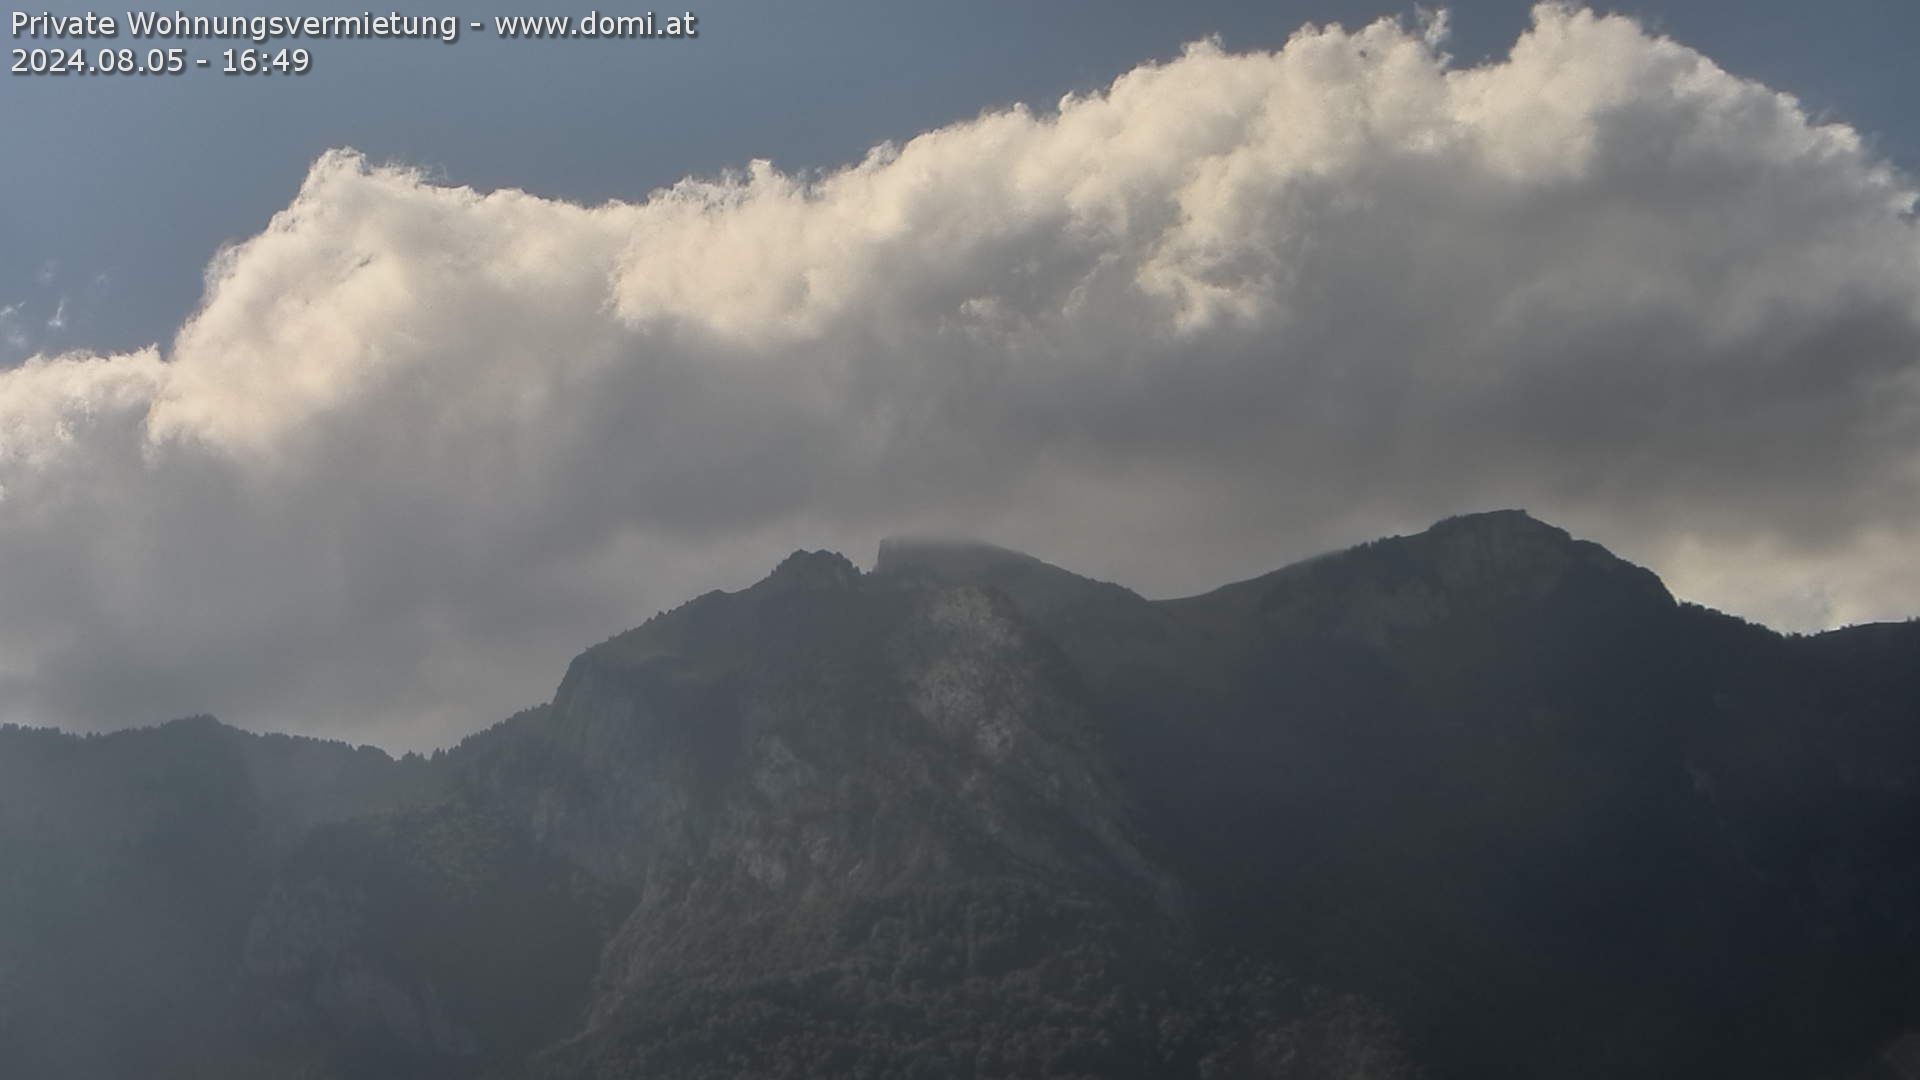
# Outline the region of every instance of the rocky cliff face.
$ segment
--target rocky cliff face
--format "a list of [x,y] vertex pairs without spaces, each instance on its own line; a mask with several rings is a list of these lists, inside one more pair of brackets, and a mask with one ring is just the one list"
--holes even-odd
[[[596,1004],[582,1039],[556,1060],[613,1075],[690,1067],[721,1049],[672,1028],[709,1029],[715,1015],[749,1008],[763,1025],[792,1032],[746,1053],[765,1070],[794,1055],[820,1063],[863,1060],[901,1038],[972,1038],[981,999],[1002,998],[999,1023],[1016,1033],[1040,1021],[1013,1014],[1012,1002],[1046,997],[1045,981],[1075,979],[1121,992],[1131,976],[1119,968],[1165,963],[1181,917],[1179,887],[1139,851],[1132,812],[1105,763],[1085,691],[1059,656],[999,593],[976,587],[862,575],[838,555],[798,553],[749,591],[705,597],[583,654],[564,680],[546,724],[552,776],[585,777],[556,787],[507,772],[483,747],[470,765],[491,802],[519,807],[535,837],[638,892],[636,907],[607,947]],[[1052,997],[1090,1047],[1132,1022],[1095,1015],[1086,997]],[[1061,1047],[1016,1051],[992,1074],[1017,1074]]]
[[535,837],[604,876],[638,888],[645,904],[735,885],[793,904],[953,875],[1028,874],[1159,905],[1176,892],[1139,854],[1130,835],[1135,826],[1095,744],[1097,735],[1084,693],[1060,659],[997,594],[971,587],[941,587],[864,578],[839,555],[795,554],[766,581],[740,594],[707,596],[599,646],[576,659],[541,726],[542,776],[516,772],[520,749],[477,744],[455,760],[485,798],[515,807]]
[[1400,1018],[1425,1059],[1462,1075],[1822,1075],[1846,1069],[1849,1050],[1892,1038],[1860,1017],[1904,995],[1891,972],[1912,970],[1909,911],[1920,892],[1893,847],[1914,834],[1920,737],[1920,627],[1910,623],[1792,639],[1676,603],[1653,574],[1516,511],[1452,518],[1419,535],[1378,541],[1188,599],[1154,602],[983,546],[909,545],[887,553],[880,570],[995,588],[1038,622],[1089,677],[1117,772],[1149,823],[1142,845],[1187,885],[1204,941],[1273,958],[1292,973],[1363,992]]
[[99,739],[0,730],[0,1072],[63,1077],[142,1075],[366,1077],[1073,1076],[1207,1077],[1844,1076],[1873,1062],[1897,1070],[1920,1015],[1920,623],[1792,639],[1675,602],[1651,574],[1519,513],[1463,517],[1187,599],[1158,602],[986,544],[891,540],[870,574],[832,553],[797,553],[751,589],[701,597],[581,654],[551,700],[427,761],[241,733],[206,720]]

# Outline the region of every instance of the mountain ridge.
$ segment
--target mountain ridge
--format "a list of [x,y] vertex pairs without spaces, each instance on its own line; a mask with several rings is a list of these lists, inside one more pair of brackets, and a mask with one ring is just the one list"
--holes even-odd
[[1920,755],[1920,622],[1878,624],[1795,638],[1675,600],[1652,573],[1518,511],[1497,511],[1331,553],[1194,596],[1158,601],[988,543],[889,537],[868,573],[837,552],[796,552],[750,588],[705,594],[580,653],[551,698],[428,758],[241,731],[204,717],[89,739],[12,727],[0,739],[0,1060],[36,1075],[597,1076],[853,1075],[1350,1077],[1592,1075],[1868,1076],[1920,1018]]

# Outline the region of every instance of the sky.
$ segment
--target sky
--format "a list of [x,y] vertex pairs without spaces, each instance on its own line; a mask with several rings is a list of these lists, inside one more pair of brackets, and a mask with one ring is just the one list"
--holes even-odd
[[[235,724],[416,748],[443,745],[548,695],[572,653],[704,590],[745,586],[796,547],[836,547],[864,563],[890,532],[976,534],[1160,597],[1200,590],[1324,550],[1473,510],[1519,505],[1659,571],[1676,593],[1790,631],[1920,615],[1920,241],[1912,210],[1920,141],[1909,114],[1920,10],[1909,4],[1454,5],[1077,3],[956,5],[731,3],[698,8],[700,36],[686,41],[314,41],[309,74],[265,79],[8,76],[0,114],[0,721],[100,730],[209,711]],[[459,17],[582,11],[472,3]],[[261,0],[246,13],[329,14]]]

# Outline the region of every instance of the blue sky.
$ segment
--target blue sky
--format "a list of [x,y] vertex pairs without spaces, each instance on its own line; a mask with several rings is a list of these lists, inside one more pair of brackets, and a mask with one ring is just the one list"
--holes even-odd
[[[1018,101],[1048,106],[1066,92],[1094,90],[1143,60],[1172,58],[1186,41],[1217,34],[1231,49],[1276,48],[1303,22],[1360,23],[1413,8],[1366,2],[992,2],[934,5],[861,0],[804,4],[727,0],[698,7],[702,35],[693,43],[509,42],[471,33],[451,48],[428,42],[318,42],[313,72],[296,79],[248,82],[202,72],[171,80],[10,77],[0,98],[6,165],[0,167],[0,307],[14,305],[26,346],[0,345],[0,363],[16,362],[26,351],[119,350],[167,340],[200,298],[202,269],[219,245],[254,233],[289,200],[312,161],[325,149],[352,146],[374,159],[421,166],[449,182],[483,188],[514,187],[569,200],[641,199],[653,187],[766,158],[789,170],[847,164],[870,146]],[[1820,4],[1760,0],[1752,3],[1635,3],[1617,7],[1703,51],[1733,72],[1799,95],[1813,112],[1852,122],[1905,168],[1920,162],[1920,136],[1909,111],[1920,90],[1920,5],[1891,0],[1843,0]],[[1449,49],[1463,64],[1505,51],[1527,20],[1528,2],[1455,3]],[[252,0],[245,4],[185,5],[187,12],[325,13],[337,8]],[[461,15],[587,10],[470,0]],[[53,3],[54,12],[122,10]]]

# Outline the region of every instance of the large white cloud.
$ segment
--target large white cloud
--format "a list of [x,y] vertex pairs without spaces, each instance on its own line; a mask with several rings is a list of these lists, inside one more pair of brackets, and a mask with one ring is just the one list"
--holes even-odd
[[1813,123],[1794,102],[1628,20],[1546,5],[1505,60],[1456,68],[1427,27],[1305,28],[1277,53],[1228,54],[1206,43],[1045,113],[1016,108],[931,132],[828,175],[788,176],[767,165],[601,207],[434,185],[416,173],[330,152],[268,229],[213,261],[204,304],[164,353],[40,358],[0,375],[0,718],[100,727],[211,709],[236,722],[428,745],[544,696],[568,654],[703,588],[744,584],[785,548],[833,543],[863,554],[889,529],[977,532],[1160,594],[1202,587],[1323,548],[1466,509],[1522,504],[1661,570],[1681,594],[1795,629],[1920,611],[1920,248],[1912,186],[1842,125]]

